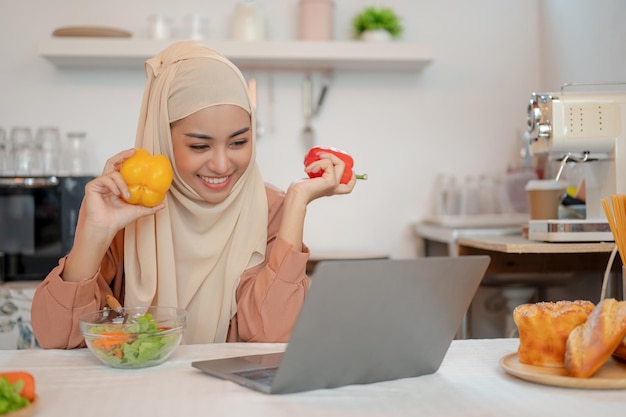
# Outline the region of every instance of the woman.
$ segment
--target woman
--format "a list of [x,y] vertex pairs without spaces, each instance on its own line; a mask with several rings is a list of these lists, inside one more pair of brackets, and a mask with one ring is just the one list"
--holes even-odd
[[301,240],[307,203],[320,197],[351,192],[356,182],[354,175],[348,184],[339,184],[345,164],[330,153],[305,168],[307,172],[324,172],[323,177],[296,181],[284,194],[263,182],[255,161],[255,122],[245,81],[239,70],[227,59],[193,40],[174,44],[146,63],[147,82],[143,99],[135,146],[169,158],[174,168],[174,180],[164,202],[153,208],[127,204],[122,197],[128,189],[119,171],[121,163],[135,153],[134,149],[121,152],[107,161],[102,175],[87,184],[79,216],[73,247],[39,286],[34,297],[31,315],[35,335],[43,348],[72,348],[85,346],[77,323],[80,315],[104,308],[106,294],[112,294],[128,306],[162,305],[184,307],[189,315],[184,343],[208,343],[230,341],[287,342],[310,283],[304,269],[309,255]]

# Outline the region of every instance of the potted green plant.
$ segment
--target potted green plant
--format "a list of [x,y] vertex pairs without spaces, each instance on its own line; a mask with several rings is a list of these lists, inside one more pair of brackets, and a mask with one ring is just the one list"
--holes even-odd
[[366,8],[354,17],[352,23],[355,37],[364,40],[388,40],[399,37],[403,30],[400,19],[392,9],[385,7],[378,8],[371,6]]

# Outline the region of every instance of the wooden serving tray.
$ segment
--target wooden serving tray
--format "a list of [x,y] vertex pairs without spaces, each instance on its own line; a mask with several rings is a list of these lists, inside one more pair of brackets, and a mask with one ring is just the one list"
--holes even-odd
[[509,374],[524,380],[540,384],[562,387],[575,388],[600,389],[622,389],[626,388],[626,364],[619,362],[611,357],[591,378],[577,378],[568,375],[564,367],[548,367],[524,364],[520,362],[517,353],[512,353],[501,358],[500,363],[501,367]]
[[116,28],[92,26],[69,26],[59,28],[53,31],[53,36],[58,37],[131,37],[132,33],[128,31]]

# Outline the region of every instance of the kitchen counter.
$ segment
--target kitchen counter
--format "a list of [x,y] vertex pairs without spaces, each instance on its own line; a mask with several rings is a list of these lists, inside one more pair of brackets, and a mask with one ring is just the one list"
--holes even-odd
[[[468,236],[457,239],[458,255],[491,255],[491,262],[486,275],[501,273],[514,273],[518,274],[531,273],[539,273],[543,274],[573,272],[597,272],[601,278],[606,268],[612,251],[615,246],[614,242],[561,242],[555,243],[531,241],[519,235],[512,235],[508,236]],[[617,256],[611,268],[615,271],[621,271],[621,263]]]
[[496,236],[466,236],[457,238],[457,244],[461,246],[505,253],[533,253],[556,254],[565,254],[600,253],[607,254],[611,252],[615,246],[615,242],[550,242],[532,241],[520,235],[516,235]]

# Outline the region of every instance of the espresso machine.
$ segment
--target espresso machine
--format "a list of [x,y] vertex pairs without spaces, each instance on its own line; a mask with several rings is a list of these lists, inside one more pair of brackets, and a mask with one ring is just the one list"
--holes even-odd
[[530,220],[528,234],[529,240],[555,242],[593,242],[614,240],[601,204],[602,198],[615,194],[626,194],[626,133],[624,129],[626,121],[626,83],[606,83],[602,84],[564,84],[559,92],[532,93],[527,112],[529,149],[532,155],[546,155],[552,160],[560,161],[560,168],[556,176],[558,180],[564,167],[571,161],[581,164],[585,190],[585,217],[581,218]]

